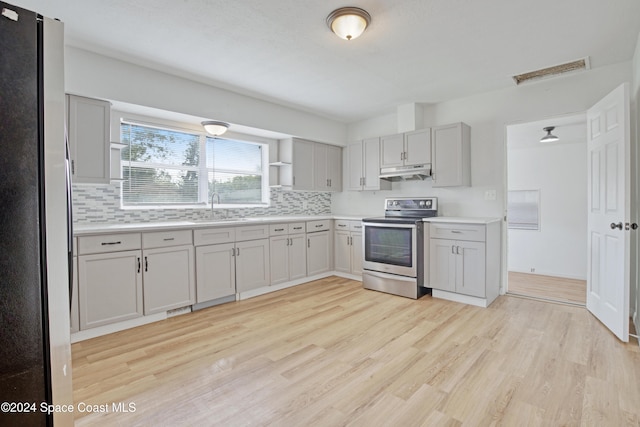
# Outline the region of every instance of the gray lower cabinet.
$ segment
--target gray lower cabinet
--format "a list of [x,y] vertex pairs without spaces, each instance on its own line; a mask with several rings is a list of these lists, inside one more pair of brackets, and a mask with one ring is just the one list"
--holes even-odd
[[196,264],[197,302],[201,303],[212,300],[229,296],[234,295],[236,291],[235,262],[235,243],[226,243],[222,244],[202,246],[196,248]]
[[269,285],[270,281],[269,258],[270,258],[269,249],[269,239],[255,240],[236,242],[236,254],[235,258],[236,266],[236,288],[238,292],[243,292]]
[[95,254],[78,256],[78,280],[79,328],[82,330],[141,317],[143,315],[142,272],[140,267],[142,254],[141,249],[128,251]]
[[500,220],[495,220],[482,224],[454,222],[450,223],[440,222],[433,222],[429,225],[430,237],[428,245],[429,259],[429,285],[433,290],[433,296],[487,307],[498,296],[500,277]]
[[332,263],[331,262],[331,220],[316,220],[306,222],[307,254],[307,273],[310,276],[330,271]]
[[362,226],[360,221],[336,220],[334,223],[334,270],[357,275],[362,275],[362,261],[363,257],[362,248]]
[[307,254],[306,252],[305,223],[292,223],[290,224],[278,224],[270,226],[270,269],[271,279],[270,284],[274,285],[302,278],[307,276]]
[[194,250],[192,245],[147,249],[143,250],[144,260],[144,279],[143,283],[144,297],[144,314],[147,315],[187,306],[195,303]]

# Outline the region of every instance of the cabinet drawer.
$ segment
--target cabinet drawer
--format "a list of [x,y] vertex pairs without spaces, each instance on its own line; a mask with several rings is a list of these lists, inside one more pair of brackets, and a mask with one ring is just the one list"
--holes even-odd
[[349,230],[352,231],[358,232],[362,232],[362,222],[360,221],[349,221]]
[[316,220],[312,221],[307,221],[306,224],[306,229],[307,233],[310,233],[320,231],[330,230],[331,228],[331,220]]
[[197,229],[193,231],[194,243],[195,246],[201,246],[214,244],[235,242],[235,228],[208,228],[206,229]]
[[177,231],[169,231],[148,233],[144,233],[142,236],[143,249],[152,248],[157,248],[184,245],[192,245],[192,230],[179,230]]
[[350,221],[346,220],[335,220],[334,223],[335,230],[350,230]]
[[305,233],[306,231],[306,227],[304,222],[301,222],[297,223],[292,223],[288,224],[288,233],[290,234],[294,234]]
[[114,234],[82,237],[78,237],[78,255],[102,253],[140,249],[141,247],[141,237],[140,233],[129,233],[125,234]]
[[270,236],[284,235],[288,234],[288,224],[271,224],[269,227],[269,232]]
[[430,238],[437,238],[472,241],[486,241],[486,227],[483,225],[461,224],[447,223],[437,223],[439,224],[430,223]]
[[255,226],[244,226],[236,228],[236,241],[243,241],[260,239],[269,237],[269,225],[257,225]]

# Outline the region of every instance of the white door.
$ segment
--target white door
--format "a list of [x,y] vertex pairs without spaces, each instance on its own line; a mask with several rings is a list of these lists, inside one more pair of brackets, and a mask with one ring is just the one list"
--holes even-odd
[[629,324],[630,237],[625,227],[630,218],[630,124],[628,85],[624,83],[588,110],[587,119],[588,164],[588,263],[587,286],[587,308],[622,341],[628,342]]

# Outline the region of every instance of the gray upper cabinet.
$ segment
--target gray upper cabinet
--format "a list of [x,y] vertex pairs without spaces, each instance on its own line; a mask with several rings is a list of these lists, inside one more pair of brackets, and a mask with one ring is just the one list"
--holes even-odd
[[440,126],[432,128],[432,156],[433,160],[432,171],[433,187],[471,186],[470,161],[470,126],[460,122],[449,125]]
[[[293,190],[316,191],[342,191],[342,151],[340,147],[319,143],[298,138],[291,138],[278,141],[278,161],[270,164],[277,167],[277,185]],[[273,186],[276,180],[272,180]]]
[[340,147],[319,143],[314,143],[314,153],[313,157],[314,165],[314,189],[317,191],[342,191],[342,150]]
[[390,167],[420,165],[431,163],[431,130],[428,128],[405,133],[386,136],[380,138],[380,160],[382,168]]
[[71,161],[72,177],[74,183],[109,183],[111,178],[111,165],[110,158],[111,154],[110,135],[110,103],[105,101],[93,99],[72,95],[67,95],[68,135]]
[[371,190],[387,190],[391,189],[391,182],[379,179],[380,171],[380,137],[374,137],[355,142],[348,145],[346,149],[347,156],[345,176],[346,176],[346,189],[354,191]]

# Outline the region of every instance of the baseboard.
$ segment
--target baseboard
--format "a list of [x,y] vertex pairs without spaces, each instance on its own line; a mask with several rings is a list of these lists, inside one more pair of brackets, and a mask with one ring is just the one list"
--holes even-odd
[[349,273],[342,272],[336,271],[332,271],[332,275],[340,277],[357,281],[361,281],[363,280],[361,275],[356,275]]
[[522,271],[515,269],[510,269],[506,272],[509,273],[511,272],[516,273],[527,274],[531,275],[544,276],[556,277],[565,279],[580,280],[586,281],[587,280],[586,276],[584,277],[562,274],[552,272],[538,271],[534,272],[526,271]]
[[[635,312],[632,318],[633,323],[635,328],[636,334],[636,335],[640,336],[640,315],[637,310]],[[637,340],[638,342],[639,347],[640,345],[640,338],[638,338]]]

